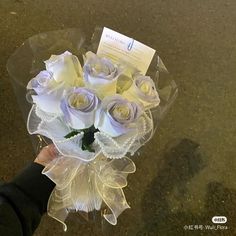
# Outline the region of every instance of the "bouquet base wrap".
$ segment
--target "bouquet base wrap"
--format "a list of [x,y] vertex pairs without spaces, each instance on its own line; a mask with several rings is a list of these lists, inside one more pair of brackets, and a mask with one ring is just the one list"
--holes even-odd
[[130,208],[126,200],[123,189],[127,184],[127,174],[135,172],[135,165],[129,158],[125,157],[121,159],[108,160],[102,153],[94,161],[87,163],[76,158],[61,156],[56,159],[46,166],[43,173],[49,177],[52,181],[56,183],[56,187],[52,193],[48,202],[48,214],[52,217],[64,224],[64,230],[66,230],[66,226],[64,222],[70,211],[80,211],[89,212],[95,210],[100,210],[103,202],[108,209],[106,214],[104,214],[104,218],[110,223],[114,225],[117,223],[117,218],[125,209]]

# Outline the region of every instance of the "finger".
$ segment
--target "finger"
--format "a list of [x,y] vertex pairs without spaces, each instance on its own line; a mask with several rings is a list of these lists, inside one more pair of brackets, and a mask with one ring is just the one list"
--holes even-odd
[[43,154],[47,155],[52,159],[56,158],[57,157],[59,153],[57,149],[54,144],[51,144],[47,146],[46,145],[45,150]]
[[56,145],[51,144],[47,146],[42,149],[36,158],[35,161],[36,162],[45,166],[48,163],[54,159],[58,156],[58,152],[55,146]]

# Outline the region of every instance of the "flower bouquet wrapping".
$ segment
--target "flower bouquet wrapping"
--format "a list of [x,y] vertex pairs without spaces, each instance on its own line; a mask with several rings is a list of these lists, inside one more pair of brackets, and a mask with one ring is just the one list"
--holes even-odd
[[[65,219],[70,211],[89,212],[102,210],[103,217],[114,226],[117,222],[117,217],[129,206],[126,200],[123,189],[127,184],[127,175],[135,172],[135,165],[132,159],[137,150],[151,138],[159,122],[175,99],[177,92],[177,87],[173,80],[168,79],[164,76],[167,71],[159,56],[155,54],[150,65],[144,59],[141,64],[148,68],[147,73],[134,65],[131,59],[122,56],[114,58],[112,54],[108,55],[97,53],[102,30],[96,29],[92,39],[87,41],[82,33],[77,29],[69,29],[39,34],[28,39],[9,59],[7,67],[12,79],[14,88],[27,125],[28,132],[34,135],[33,144],[37,151],[41,148],[43,143],[53,143],[58,151],[58,157],[52,161],[44,168],[43,173],[51,179],[56,185],[48,201],[48,214],[62,223],[66,231]],[[129,44],[127,54],[130,50],[131,44]]]

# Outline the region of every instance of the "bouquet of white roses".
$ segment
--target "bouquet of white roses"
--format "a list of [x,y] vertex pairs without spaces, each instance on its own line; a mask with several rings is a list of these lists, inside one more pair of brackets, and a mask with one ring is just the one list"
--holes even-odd
[[153,136],[154,122],[152,114],[153,109],[159,106],[160,100],[155,83],[151,77],[145,75],[132,65],[121,60],[114,60],[109,57],[100,56],[90,51],[83,54],[83,62],[70,52],[66,51],[57,55],[52,55],[49,59],[44,61],[45,67],[27,83],[27,98],[31,101],[32,105],[27,121],[27,128],[30,134],[38,134],[51,140],[57,149],[59,154],[57,158],[49,163],[43,171],[56,185],[48,202],[48,214],[63,223],[66,231],[65,219],[70,211],[77,211],[90,212],[94,210],[99,210],[103,207],[108,208],[103,215],[106,220],[114,226],[117,222],[117,217],[129,206],[124,195],[123,189],[127,184],[127,177],[129,173],[135,172],[135,164],[127,155],[132,155]]

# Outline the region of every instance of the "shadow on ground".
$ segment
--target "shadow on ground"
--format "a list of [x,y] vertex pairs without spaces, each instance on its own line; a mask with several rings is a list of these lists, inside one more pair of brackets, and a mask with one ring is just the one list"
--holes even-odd
[[[203,210],[197,214],[185,209],[185,203],[188,199],[188,182],[199,172],[205,167],[202,155],[200,152],[200,146],[196,143],[188,139],[183,139],[177,144],[169,149],[164,155],[162,167],[157,175],[150,184],[147,189],[142,200],[142,206],[144,227],[139,231],[138,235],[156,235],[166,236],[193,235],[235,235],[236,233],[232,231],[235,229],[236,223],[233,219],[236,219],[236,214],[235,210],[236,202],[236,191],[225,187],[222,183],[216,182],[209,182],[206,189],[205,200],[203,203]],[[228,229],[209,230],[205,229],[205,225],[215,225],[211,222],[211,218],[216,215],[229,217],[227,224]],[[194,229],[183,229],[186,225]]]

